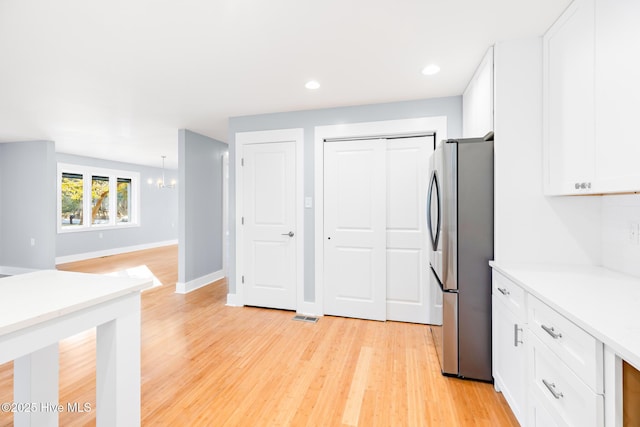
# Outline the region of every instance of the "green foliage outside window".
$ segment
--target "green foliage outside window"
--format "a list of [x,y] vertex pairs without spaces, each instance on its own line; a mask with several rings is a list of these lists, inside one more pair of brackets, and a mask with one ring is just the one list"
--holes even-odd
[[92,181],[92,224],[104,224],[109,222],[109,177],[92,176]]
[[62,214],[62,226],[79,225],[83,225],[83,175],[62,173],[61,192]]
[[131,179],[118,178],[117,187],[117,222],[129,222],[130,206]]

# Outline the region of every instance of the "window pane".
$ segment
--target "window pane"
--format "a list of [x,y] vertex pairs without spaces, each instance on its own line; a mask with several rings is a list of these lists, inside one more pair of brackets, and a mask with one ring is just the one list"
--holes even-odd
[[64,227],[82,225],[83,223],[83,178],[82,174],[63,173],[61,183],[61,226]]
[[126,223],[131,222],[129,218],[131,211],[131,179],[118,178],[117,183],[117,223]]
[[109,224],[109,177],[92,176],[92,224]]

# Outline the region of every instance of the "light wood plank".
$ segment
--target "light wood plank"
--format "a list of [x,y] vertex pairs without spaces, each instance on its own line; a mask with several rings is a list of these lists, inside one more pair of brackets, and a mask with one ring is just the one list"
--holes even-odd
[[[150,426],[290,426],[347,425],[357,410],[357,426],[518,426],[503,397],[490,384],[442,377],[430,331],[427,326],[394,322],[378,322],[326,316],[316,324],[293,321],[294,312],[246,307],[226,307],[227,286],[224,279],[185,295],[173,293],[177,276],[177,248],[173,246],[62,265],[58,269],[105,273],[145,264],[163,284],[142,294],[141,378],[142,394],[142,424]],[[60,414],[60,426],[95,425],[95,331],[89,331],[60,342],[60,402],[89,402],[93,409],[90,413]],[[12,401],[12,362],[0,366],[0,402]],[[0,426],[11,426],[12,414],[0,413]]]
[[368,380],[368,374],[371,369],[371,365],[373,356],[373,349],[370,347],[363,347],[360,352],[353,378],[349,391],[342,420],[343,423],[352,426],[357,426],[360,413]]

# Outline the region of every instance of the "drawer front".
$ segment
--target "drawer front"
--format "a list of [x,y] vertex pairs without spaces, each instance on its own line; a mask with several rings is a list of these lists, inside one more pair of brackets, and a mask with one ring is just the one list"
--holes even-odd
[[532,395],[530,399],[529,411],[528,426],[533,427],[564,427],[563,423],[558,424],[558,420],[554,419],[550,412],[546,408],[544,405],[542,405],[535,395]]
[[530,330],[544,343],[590,387],[597,393],[603,393],[603,347],[602,343],[560,314],[536,298],[530,295],[527,302],[528,306],[528,325]]
[[531,383],[532,393],[537,401],[543,405],[558,425],[589,427],[604,427],[604,401],[602,395],[596,393],[588,386],[565,364],[544,344],[534,335],[530,334],[532,372]]
[[525,293],[523,289],[512,281],[501,274],[494,269],[492,276],[492,291],[498,300],[504,302],[509,309],[517,316],[523,318],[526,316],[525,307]]

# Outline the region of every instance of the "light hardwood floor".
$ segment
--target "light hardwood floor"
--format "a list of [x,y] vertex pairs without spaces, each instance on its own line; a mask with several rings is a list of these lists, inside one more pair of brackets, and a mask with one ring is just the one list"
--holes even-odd
[[[62,270],[104,273],[145,264],[164,285],[144,292],[142,298],[142,424],[150,426],[514,426],[518,425],[502,396],[489,384],[443,377],[439,372],[438,363],[428,327],[421,325],[328,317],[321,318],[317,324],[292,321],[293,312],[247,307],[226,307],[226,282],[219,281],[186,295],[174,294],[177,277],[177,247],[168,247],[57,266]],[[63,341],[60,346],[60,402],[90,402],[95,411],[95,332],[88,332]],[[12,363],[0,365],[0,402],[12,401]],[[60,426],[95,425],[94,411],[82,414],[61,413]],[[0,412],[0,426],[11,425],[12,415]]]

